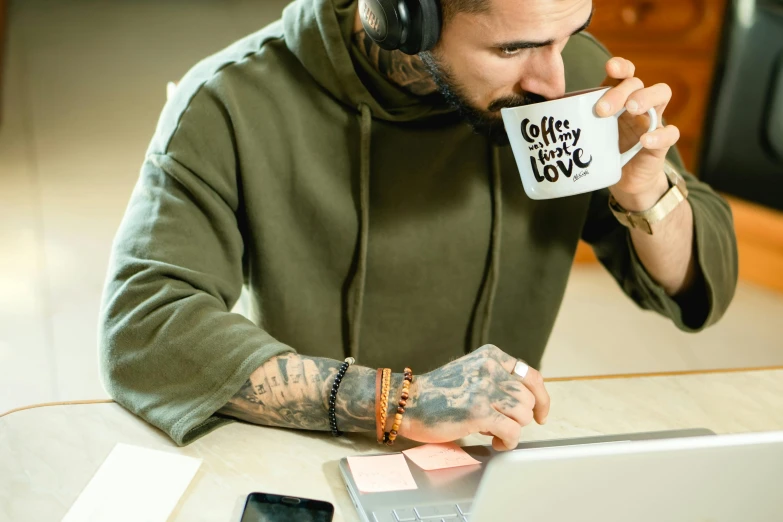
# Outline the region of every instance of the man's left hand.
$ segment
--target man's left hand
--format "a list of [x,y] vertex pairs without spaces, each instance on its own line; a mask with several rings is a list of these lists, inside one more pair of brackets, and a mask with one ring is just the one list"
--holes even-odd
[[[680,137],[679,129],[672,125],[663,126],[661,122],[665,110],[672,96],[671,88],[666,84],[661,83],[646,88],[641,80],[635,76],[635,65],[624,58],[614,57],[606,63],[607,79],[603,84],[613,86],[599,101],[596,107],[597,115],[604,117],[611,117],[626,107],[626,111],[619,119],[619,135],[621,151],[626,151],[641,141],[643,149],[623,167],[621,181],[609,188],[619,204],[629,211],[643,211],[652,208],[668,189],[668,183],[663,168],[666,155],[670,147],[674,146]],[[654,108],[658,116],[658,129],[648,133],[649,118],[646,114],[650,108]]]

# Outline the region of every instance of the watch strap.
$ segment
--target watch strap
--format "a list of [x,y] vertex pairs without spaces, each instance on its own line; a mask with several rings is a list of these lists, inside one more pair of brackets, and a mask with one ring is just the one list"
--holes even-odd
[[639,229],[651,235],[653,234],[652,225],[663,220],[679,205],[687,198],[688,192],[685,180],[667,160],[664,167],[670,187],[668,191],[648,210],[640,212],[632,212],[624,209],[610,193],[609,206],[612,212],[621,224],[629,228]]

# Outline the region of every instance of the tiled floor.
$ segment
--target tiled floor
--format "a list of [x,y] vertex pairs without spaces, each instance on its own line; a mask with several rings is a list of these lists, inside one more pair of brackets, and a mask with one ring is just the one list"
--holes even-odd
[[[11,4],[0,147],[0,411],[35,402],[106,397],[96,372],[96,317],[111,241],[124,209],[165,96],[165,82],[180,77],[194,62],[279,16],[284,0],[135,0],[129,3],[118,0],[15,0]],[[732,309],[721,324],[699,336],[682,335],[661,318],[637,310],[599,267],[576,268],[545,362],[545,374],[552,376],[783,364],[782,318],[783,296],[742,284]]]

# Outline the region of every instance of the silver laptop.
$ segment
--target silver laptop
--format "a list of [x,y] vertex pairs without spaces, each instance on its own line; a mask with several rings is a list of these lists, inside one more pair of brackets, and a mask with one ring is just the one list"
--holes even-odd
[[351,497],[362,520],[366,522],[451,521],[455,522],[550,521],[677,521],[746,522],[783,520],[783,432],[717,436],[708,430],[699,429],[520,443],[515,451],[499,454],[487,446],[472,446],[463,448],[482,465],[426,472],[408,463],[419,489],[399,492],[362,494],[358,491],[345,458],[340,461],[340,469]]

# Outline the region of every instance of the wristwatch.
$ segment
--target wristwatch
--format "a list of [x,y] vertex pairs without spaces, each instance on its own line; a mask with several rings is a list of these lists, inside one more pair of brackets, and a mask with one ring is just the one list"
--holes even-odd
[[664,171],[668,179],[670,188],[658,201],[654,206],[644,212],[632,212],[624,209],[610,193],[609,208],[620,223],[626,227],[639,229],[651,235],[653,234],[652,225],[663,220],[681,203],[688,197],[688,191],[684,179],[667,159],[664,164]]

